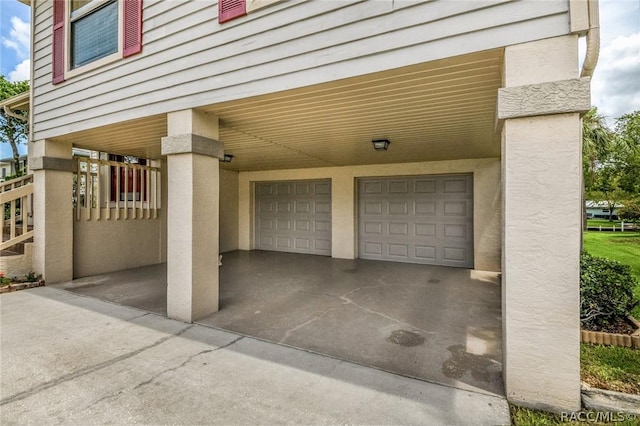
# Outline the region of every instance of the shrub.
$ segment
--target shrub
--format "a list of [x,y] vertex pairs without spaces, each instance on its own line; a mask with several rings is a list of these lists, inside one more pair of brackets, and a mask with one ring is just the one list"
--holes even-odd
[[630,267],[613,260],[592,256],[584,252],[581,257],[581,275],[580,292],[581,296],[580,309],[580,316],[582,327],[587,329],[596,330],[608,325],[613,324],[625,319],[637,303],[633,291],[637,284],[636,279],[632,276]]

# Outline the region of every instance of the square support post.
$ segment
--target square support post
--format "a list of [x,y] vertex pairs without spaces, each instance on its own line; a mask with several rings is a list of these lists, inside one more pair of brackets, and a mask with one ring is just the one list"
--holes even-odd
[[36,274],[41,274],[48,284],[73,280],[73,209],[72,205],[73,173],[72,147],[70,143],[47,140],[35,141],[30,148],[29,166],[34,175],[34,234],[33,269]]
[[[567,36],[509,47],[505,51],[504,89],[500,89],[498,115],[502,119],[503,217],[503,253],[502,270],[504,378],[507,398],[515,404],[554,411],[580,410],[580,379],[579,266],[581,227],[581,125],[579,112],[589,108],[588,84],[576,92],[577,64],[577,36]],[[541,93],[540,100],[529,94]],[[520,101],[513,102],[520,95]]]
[[168,114],[168,136],[162,139],[162,153],[167,156],[168,190],[167,215],[167,313],[170,318],[191,322],[218,311],[219,295],[218,257],[219,253],[219,159],[225,154],[222,145],[218,140],[218,121],[216,117],[193,110],[186,110]]

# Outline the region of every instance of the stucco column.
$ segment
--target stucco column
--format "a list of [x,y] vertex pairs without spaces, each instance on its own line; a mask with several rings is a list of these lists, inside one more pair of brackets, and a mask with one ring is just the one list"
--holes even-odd
[[355,227],[355,179],[352,173],[346,168],[341,168],[332,178],[332,257],[346,259],[356,259]]
[[167,156],[168,191],[167,212],[167,313],[170,318],[192,322],[217,311],[219,302],[218,258],[219,254],[219,160],[224,154],[223,146],[218,140],[218,118],[192,109],[168,113],[168,136],[162,139],[162,154]]
[[73,279],[73,212],[72,199],[73,177],[72,147],[70,143],[47,140],[41,140],[35,142],[30,148],[29,168],[34,173],[34,234],[33,269],[36,274],[41,274],[48,284],[66,281]]
[[581,230],[581,125],[579,112],[589,109],[589,80],[578,79],[577,36],[568,36],[508,47],[505,51],[504,83],[498,94],[498,117],[502,126],[503,212],[503,251],[502,270],[504,378],[507,398],[517,404],[556,411],[580,409],[579,310],[579,261]]

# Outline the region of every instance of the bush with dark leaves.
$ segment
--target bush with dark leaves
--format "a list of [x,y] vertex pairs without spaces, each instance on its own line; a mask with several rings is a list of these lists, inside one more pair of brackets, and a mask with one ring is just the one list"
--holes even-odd
[[637,284],[636,280],[631,274],[630,267],[613,260],[592,256],[584,252],[581,256],[580,293],[581,297],[580,308],[581,327],[591,330],[598,330],[609,325],[617,323],[625,319],[638,302],[635,298],[633,291]]

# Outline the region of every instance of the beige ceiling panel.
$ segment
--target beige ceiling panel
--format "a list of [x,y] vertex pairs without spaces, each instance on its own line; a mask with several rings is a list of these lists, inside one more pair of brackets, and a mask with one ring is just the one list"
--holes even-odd
[[[221,122],[220,139],[225,145],[225,151],[234,155],[233,163],[222,164],[222,168],[240,171],[369,164],[489,157],[500,156],[500,140],[494,129],[497,92],[501,81],[502,50],[493,50],[424,64],[251,98],[203,106],[199,108],[218,116]],[[160,139],[166,135],[166,115],[159,115],[69,135],[65,139],[80,147],[144,157],[160,158]],[[371,139],[382,137],[392,140],[387,152],[376,152],[371,145]]]

